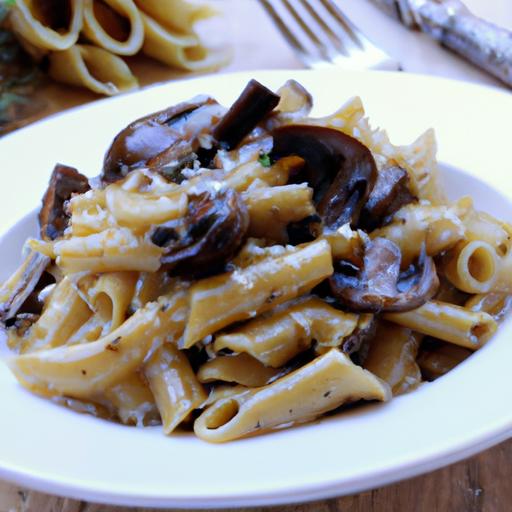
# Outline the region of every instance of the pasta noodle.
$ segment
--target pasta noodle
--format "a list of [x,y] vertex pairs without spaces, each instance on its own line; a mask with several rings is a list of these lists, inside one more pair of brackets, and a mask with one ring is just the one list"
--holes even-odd
[[[38,2],[27,0],[17,0],[11,11],[10,22],[13,30],[32,45],[43,50],[53,50],[60,51],[69,49],[77,42],[83,22],[83,0],[68,0],[64,2],[69,6],[70,16],[69,20],[61,20],[63,13],[57,13],[47,9],[41,9]],[[66,12],[65,7],[61,11]],[[59,25],[64,22],[64,26]]]
[[31,391],[47,396],[60,395],[86,399],[113,385],[137,369],[152,350],[157,348],[166,339],[176,339],[181,335],[186,318],[187,305],[185,292],[179,292],[171,297],[164,297],[157,302],[150,303],[138,311],[117,329],[99,340],[89,343],[34,352],[12,357],[8,362],[11,369],[20,382]]
[[84,11],[83,16],[84,22],[83,31],[86,37],[99,47],[119,55],[134,55],[139,51],[144,41],[144,28],[140,14],[132,0],[84,0]]
[[[64,278],[56,287],[50,298],[49,303],[36,323],[32,326],[21,347],[21,352],[29,352],[40,349],[48,349],[64,345],[77,329],[92,316],[92,311],[86,302],[82,299],[72,281],[68,278]],[[64,303],[67,307],[61,307]]]
[[152,392],[139,373],[135,373],[105,391],[104,397],[100,398],[100,402],[106,400],[108,406],[113,408],[123,424],[132,424],[138,427],[159,423],[159,413]]
[[[311,243],[296,251],[281,257],[266,259],[250,267],[200,281],[191,287],[191,312],[184,336],[184,348],[189,347],[206,336],[234,322],[246,319],[268,310],[277,305],[307,292],[333,272],[329,245],[324,241]],[[217,296],[223,296],[222,302],[217,300]]]
[[140,9],[157,21],[162,25],[172,29],[180,33],[187,33],[196,22],[213,16],[215,12],[208,4],[204,3],[200,4],[179,0],[135,0],[135,2]]
[[446,277],[460,290],[470,293],[484,293],[489,292],[493,288],[497,278],[498,257],[493,247],[486,242],[480,241],[472,241],[468,243],[461,242],[450,252],[447,262],[444,267]]
[[84,86],[96,93],[110,96],[138,88],[137,80],[123,60],[103,49],[88,45],[77,44],[66,50],[52,53],[49,58],[49,75],[56,80],[76,86]]
[[212,48],[205,46],[194,30],[195,23],[218,14],[207,5],[190,4],[187,0],[165,0],[161,2],[124,0],[62,0],[58,6],[38,1],[18,0],[9,11],[9,26],[27,52],[36,60],[40,62],[47,54],[49,59],[49,75],[55,80],[72,85],[85,87],[96,93],[110,96],[138,88],[138,82],[128,66],[119,56],[131,56],[142,52],[173,68],[194,71],[211,70],[227,64],[232,55],[228,48]]
[[59,241],[54,244],[54,250],[58,263],[66,273],[72,273],[84,271],[94,272],[127,271],[143,271],[150,272],[158,270],[162,253],[161,249],[147,241],[135,236],[130,230],[123,228],[118,229],[109,229],[100,233],[78,238]]
[[276,368],[280,367],[301,352],[309,348],[314,338],[321,345],[329,347],[338,347],[345,338],[353,332],[357,324],[357,315],[343,312],[335,309],[317,298],[310,298],[296,304],[284,305],[268,316],[261,316],[228,333],[217,336],[214,343],[215,350],[219,351],[227,348],[235,352],[246,352],[266,365]]
[[312,200],[312,189],[304,185],[285,185],[287,186],[256,189],[247,193],[246,202],[250,217],[250,223],[249,232],[250,236],[268,238],[285,244],[288,240],[286,228],[289,223],[299,221],[316,213]]
[[474,312],[465,308],[442,302],[430,301],[419,308],[411,311],[400,313],[388,313],[383,316],[386,319],[414,330],[420,333],[435,337],[474,350],[482,346],[494,333],[497,327],[496,323],[490,315],[484,312]]
[[234,355],[222,356],[212,359],[200,367],[197,374],[199,381],[203,383],[209,383],[217,381],[231,382],[250,387],[255,387],[262,386],[276,379],[282,372],[273,368],[267,367],[254,358],[249,355],[243,353]]
[[143,52],[149,56],[170,66],[191,71],[203,70],[216,68],[226,64],[230,58],[229,54],[225,51],[212,52],[201,45],[197,36],[193,34],[185,34],[173,33],[148,16],[142,13],[141,15],[144,27],[145,37],[143,48]]
[[334,349],[319,357],[307,365],[270,385],[247,393],[220,400],[206,410],[194,423],[195,434],[202,439],[213,442],[222,442],[234,439],[255,431],[269,429],[283,424],[308,421],[349,401],[360,399],[385,401],[390,399],[390,392],[388,386],[370,373],[353,364],[348,357]]
[[413,333],[410,329],[384,322],[380,322],[375,335],[371,343],[369,352],[364,362],[364,368],[371,372],[389,384],[394,396],[407,392],[417,387],[421,382],[421,375],[420,370],[416,362],[421,336]]
[[[10,369],[23,387],[71,409],[138,427],[161,424],[165,434],[191,428],[200,439],[217,443],[309,421],[353,401],[372,400],[384,402],[445,374],[488,342],[512,306],[512,226],[476,209],[470,197],[448,202],[438,181],[434,133],[429,130],[409,146],[393,146],[384,130],[372,130],[359,98],[353,98],[333,114],[322,118],[309,118],[313,100],[300,84],[288,80],[276,95],[253,79],[229,110],[210,97],[198,97],[136,120],[117,135],[106,154],[102,174],[90,181],[72,167],[56,165],[39,215],[41,237],[28,239],[23,263],[0,288],[0,322],[7,333]],[[210,11],[175,0],[139,2],[111,0],[105,4],[90,0],[87,11],[113,39],[128,45],[129,24],[123,29],[120,22],[136,9],[145,26],[174,41],[168,48],[146,33],[143,45],[155,44],[154,53],[166,51],[165,59],[177,59],[174,44],[199,45],[188,24]],[[117,62],[118,57],[99,47],[77,45],[49,56],[52,63],[89,51]],[[88,60],[92,79],[101,78]],[[175,5],[174,17],[166,10]]]
[[452,206],[444,206],[418,205],[412,204],[404,207],[395,214],[392,222],[388,225],[372,232],[372,237],[383,237],[393,241],[400,248],[402,256],[402,265],[408,265],[417,258],[424,244],[429,255],[436,255],[452,247],[466,235],[464,225],[459,216],[463,214],[464,209],[459,203]]
[[197,408],[206,400],[207,396],[195,375],[186,356],[171,343],[167,343],[157,350],[145,366],[145,373],[162,417],[164,431],[167,435],[172,432],[193,410]]

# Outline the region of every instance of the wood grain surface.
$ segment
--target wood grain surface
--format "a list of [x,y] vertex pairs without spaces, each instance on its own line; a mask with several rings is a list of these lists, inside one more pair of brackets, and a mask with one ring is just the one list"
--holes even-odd
[[[512,439],[475,457],[429,474],[382,488],[347,497],[299,505],[237,509],[228,509],[228,512],[287,512],[434,512],[438,511],[473,512],[506,512],[512,510]],[[88,503],[43,494],[0,482],[0,512],[149,512],[151,509],[108,506]]]

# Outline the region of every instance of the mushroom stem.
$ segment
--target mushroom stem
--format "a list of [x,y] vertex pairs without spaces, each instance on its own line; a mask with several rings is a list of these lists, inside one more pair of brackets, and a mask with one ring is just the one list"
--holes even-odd
[[37,252],[31,252],[19,268],[12,276],[0,289],[0,321],[4,322],[14,317],[17,313],[25,301],[36,287],[43,273],[51,261],[49,257]]
[[279,102],[279,96],[275,94],[260,83],[253,79],[247,85],[239,97],[231,107],[213,131],[213,135],[221,144],[226,149],[231,149],[237,146],[245,136],[249,134],[260,121],[276,107]]

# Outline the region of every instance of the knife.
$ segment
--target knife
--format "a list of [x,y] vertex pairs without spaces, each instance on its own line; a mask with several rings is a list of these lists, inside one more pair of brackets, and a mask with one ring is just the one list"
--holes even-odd
[[385,12],[412,29],[418,29],[428,34],[442,45],[457,53],[501,80],[512,88],[512,32],[497,26],[472,14],[466,6],[459,0],[371,0]]

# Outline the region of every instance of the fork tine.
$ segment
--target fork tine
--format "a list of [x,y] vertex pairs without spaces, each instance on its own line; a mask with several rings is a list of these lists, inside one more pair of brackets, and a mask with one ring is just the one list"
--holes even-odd
[[348,54],[352,48],[353,44],[350,42],[344,41],[340,38],[339,31],[335,32],[328,22],[320,16],[318,12],[318,8],[315,9],[312,4],[312,0],[299,0],[304,7],[310,15],[318,24],[324,31],[334,45],[338,49],[338,53]]
[[[330,38],[325,36],[325,25],[322,21],[311,8],[307,1],[301,0],[294,0],[294,4],[289,0],[281,0],[292,16],[299,27],[304,31],[305,35],[309,38],[321,55],[324,60],[330,61],[339,56],[340,48],[335,46]],[[297,7],[297,2],[305,8],[311,19],[306,19],[302,16]],[[311,27],[309,21],[314,25],[318,25],[321,30],[318,31],[318,36]],[[324,35],[324,37],[319,37],[319,35]]]
[[343,13],[332,0],[259,0],[261,4],[284,37],[306,66],[313,68],[317,68],[335,65],[346,67],[388,69],[397,69],[397,62],[392,59],[382,50],[369,41]]
[[[308,0],[308,2],[319,2],[327,13],[328,18],[336,24],[336,35],[341,38],[343,42],[346,46],[351,58],[358,63],[359,67],[378,69],[396,70],[401,69],[399,63],[386,54],[386,52],[371,42],[345,15],[333,0]],[[345,58],[341,63],[345,65]],[[339,58],[335,63],[339,63]]]
[[291,4],[289,0],[281,0],[283,4],[299,26],[309,38],[313,43],[321,52],[324,58],[329,58],[323,50],[321,41],[318,38],[298,12],[295,7]]
[[344,14],[332,0],[319,0],[324,7],[331,15],[344,29],[346,33],[359,48],[364,49],[365,43],[373,45],[350,20]]
[[279,30],[293,49],[299,54],[303,62],[307,63],[311,60],[309,55],[306,49],[284,22],[279,14],[274,7],[270,0],[260,0],[262,5],[270,16],[273,21],[277,26]]

